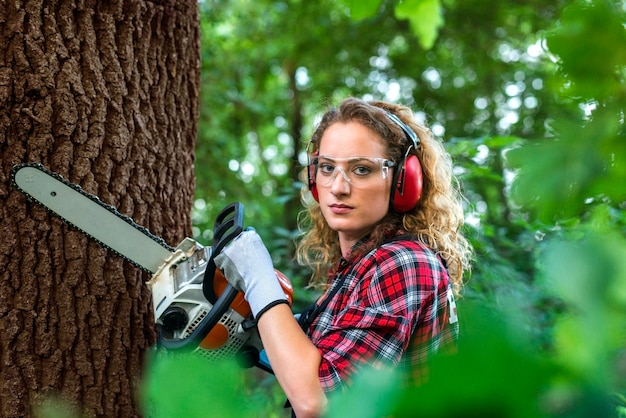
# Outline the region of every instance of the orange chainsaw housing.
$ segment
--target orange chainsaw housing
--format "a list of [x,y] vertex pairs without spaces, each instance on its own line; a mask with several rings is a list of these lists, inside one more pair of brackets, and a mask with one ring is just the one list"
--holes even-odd
[[[227,343],[229,336],[228,329],[220,323],[217,323],[201,342],[199,346],[204,349],[211,350],[219,348],[223,346]],[[251,315],[251,310],[247,301],[245,300],[243,292],[239,292],[229,307],[245,318]],[[275,270],[276,275],[283,290],[290,306],[293,304],[293,287],[289,279],[279,270]],[[218,298],[224,291],[228,283],[223,273],[217,268],[213,278],[213,291]]]

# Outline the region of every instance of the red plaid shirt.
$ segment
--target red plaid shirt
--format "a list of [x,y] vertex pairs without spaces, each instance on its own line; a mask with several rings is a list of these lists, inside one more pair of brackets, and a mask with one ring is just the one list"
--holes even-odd
[[[440,258],[430,249],[418,241],[400,238],[374,249],[362,257],[349,256],[341,259],[329,289],[316,303],[316,307],[322,305],[325,298],[332,295],[326,306],[314,316],[313,321],[307,329],[308,336],[320,351],[322,359],[319,371],[319,379],[325,391],[331,391],[343,387],[363,365],[378,367],[389,365],[410,366],[414,376],[423,377],[430,355],[449,345],[454,346],[458,337],[458,325],[453,297],[447,272]],[[341,286],[333,296],[333,288],[337,286]],[[357,243],[351,253],[361,244]]]

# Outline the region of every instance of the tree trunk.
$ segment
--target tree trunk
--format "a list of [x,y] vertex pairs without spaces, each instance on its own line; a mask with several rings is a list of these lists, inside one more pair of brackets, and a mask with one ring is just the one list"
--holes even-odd
[[197,0],[132,1],[64,0],[17,0],[0,2],[0,413],[5,417],[30,416],[50,396],[60,396],[88,416],[141,416],[137,398],[145,352],[156,340],[150,293],[144,284],[148,275],[87,239],[23,197],[10,184],[10,168],[20,162],[38,162],[99,197],[173,245],[192,233],[190,215],[194,192],[194,158],[199,80],[199,33]]

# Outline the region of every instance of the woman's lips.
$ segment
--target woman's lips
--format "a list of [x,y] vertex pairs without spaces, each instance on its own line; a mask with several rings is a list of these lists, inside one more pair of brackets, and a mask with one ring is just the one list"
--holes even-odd
[[335,214],[345,214],[349,212],[353,209],[351,206],[340,204],[334,204],[330,205],[330,207],[331,211]]

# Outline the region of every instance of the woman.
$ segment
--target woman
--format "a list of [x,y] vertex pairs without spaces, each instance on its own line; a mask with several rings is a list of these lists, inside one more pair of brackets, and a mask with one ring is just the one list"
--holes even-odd
[[306,174],[311,195],[308,206],[309,228],[298,246],[298,261],[314,270],[312,283],[327,289],[313,307],[296,322],[276,278],[270,256],[255,231],[245,231],[216,258],[216,263],[230,282],[243,291],[252,309],[264,347],[278,381],[285,392],[297,417],[319,416],[324,411],[328,394],[349,384],[363,366],[403,365],[418,380],[425,376],[427,359],[436,352],[453,346],[459,332],[453,296],[461,289],[463,272],[469,269],[470,246],[460,232],[463,220],[460,198],[452,173],[452,164],[441,143],[433,138],[429,131],[415,122],[409,108],[384,102],[368,102],[351,98],[325,113],[310,142],[310,162]]

